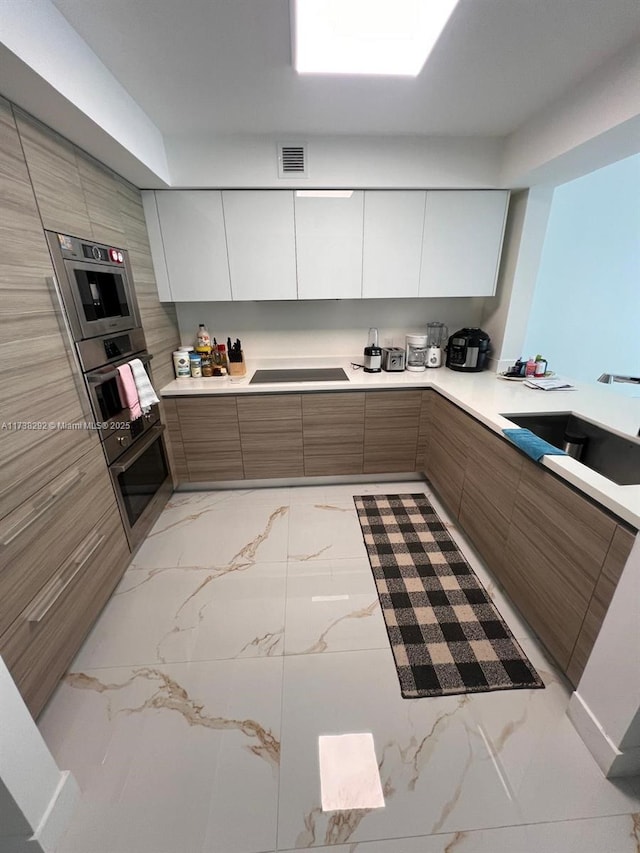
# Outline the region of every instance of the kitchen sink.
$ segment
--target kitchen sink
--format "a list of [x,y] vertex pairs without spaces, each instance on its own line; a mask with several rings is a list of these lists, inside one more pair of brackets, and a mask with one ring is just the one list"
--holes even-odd
[[250,384],[284,383],[297,382],[324,382],[339,381],[348,382],[349,378],[343,368],[297,368],[293,369],[266,369],[256,370],[249,383]]
[[505,414],[501,415],[519,426],[528,429],[540,438],[561,449],[563,445],[565,433],[581,435],[586,439],[580,462],[618,485],[640,485],[640,442],[632,439],[623,437],[571,414],[547,414],[521,415]]

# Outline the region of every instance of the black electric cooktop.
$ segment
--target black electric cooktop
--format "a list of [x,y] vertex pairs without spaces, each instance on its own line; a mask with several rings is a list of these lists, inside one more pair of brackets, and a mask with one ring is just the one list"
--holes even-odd
[[249,383],[250,384],[282,383],[299,382],[312,382],[349,381],[346,373],[343,368],[305,368],[301,369],[268,369],[256,370]]

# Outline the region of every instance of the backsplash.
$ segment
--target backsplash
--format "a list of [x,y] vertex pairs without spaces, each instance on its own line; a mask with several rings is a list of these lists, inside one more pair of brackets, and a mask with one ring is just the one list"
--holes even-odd
[[176,303],[181,343],[192,344],[199,323],[205,323],[212,336],[216,336],[219,342],[226,342],[227,336],[241,339],[245,353],[250,357],[305,356],[315,357],[324,355],[351,356],[362,353],[370,326],[378,328],[380,346],[405,346],[405,334],[426,332],[426,322],[437,321],[446,323],[450,333],[462,327],[480,325],[484,298],[460,298],[352,300]]

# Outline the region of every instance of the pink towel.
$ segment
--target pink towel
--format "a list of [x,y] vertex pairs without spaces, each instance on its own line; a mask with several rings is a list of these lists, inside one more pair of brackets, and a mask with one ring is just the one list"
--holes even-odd
[[142,416],[142,412],[136,386],[130,365],[127,363],[117,368],[117,384],[120,397],[123,406],[129,408],[131,420],[135,420]]

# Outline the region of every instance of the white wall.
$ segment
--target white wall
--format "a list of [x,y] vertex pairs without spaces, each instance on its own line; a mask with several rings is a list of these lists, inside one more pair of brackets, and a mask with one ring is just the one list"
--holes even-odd
[[506,139],[502,176],[505,186],[532,186],[537,184],[558,185],[640,151],[640,42],[633,43],[526,122]]
[[611,776],[640,774],[640,536],[638,536],[617,587],[598,637],[576,691],[571,699],[568,713],[578,731],[604,772]]
[[554,193],[546,236],[522,355],[541,353],[547,358],[551,369],[582,381],[595,381],[602,372],[640,376],[640,155],[636,155],[557,188]]
[[3,95],[31,113],[126,177],[168,182],[169,175],[162,133],[63,16],[50,0],[1,0],[2,25],[0,31],[0,86]]
[[[502,140],[495,138],[471,138],[339,136],[290,137],[284,134],[278,137],[249,135],[243,136],[192,138],[167,136],[165,141],[171,172],[171,187],[190,188],[293,188],[499,188],[503,146]],[[278,177],[277,142],[295,143],[300,142],[307,144],[308,178],[282,179]]]
[[0,659],[0,850],[7,853],[26,850],[36,853],[52,853],[60,836],[68,824],[80,791],[71,774],[59,770],[20,695],[2,658]]
[[360,356],[367,341],[368,328],[372,326],[379,328],[379,339],[382,346],[404,346],[406,333],[424,332],[427,321],[446,322],[450,332],[465,326],[479,325],[483,300],[478,298],[345,300],[225,303],[176,303],[182,344],[192,344],[199,323],[206,323],[210,332],[221,344],[229,336],[241,339],[247,358],[289,356]]
[[511,197],[498,279],[496,296],[484,300],[481,326],[490,335],[492,343],[491,362],[494,369],[501,371],[520,357],[529,316],[548,219],[553,190],[543,187],[537,187],[530,190],[513,193]]

